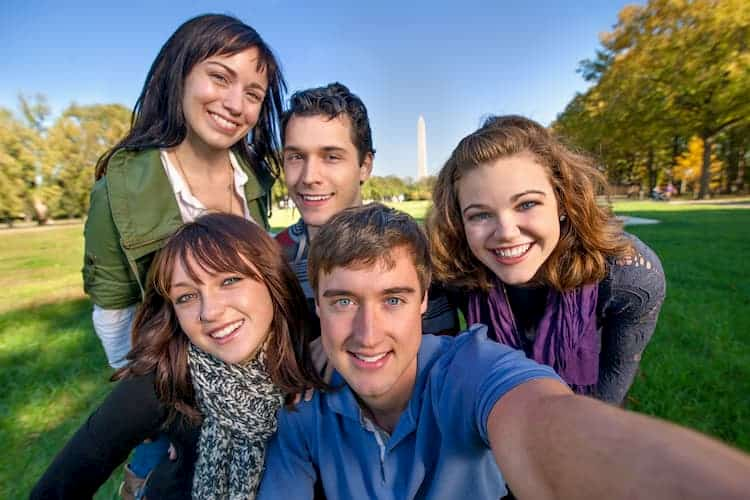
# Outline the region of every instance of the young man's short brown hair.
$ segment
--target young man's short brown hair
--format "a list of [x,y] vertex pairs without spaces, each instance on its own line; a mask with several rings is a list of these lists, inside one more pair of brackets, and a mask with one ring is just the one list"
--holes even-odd
[[422,294],[427,291],[431,278],[431,266],[428,241],[424,232],[415,220],[407,214],[379,203],[346,209],[332,217],[319,231],[311,248],[308,258],[308,274],[313,289],[317,297],[319,273],[328,273],[337,267],[346,267],[371,264],[382,261],[389,267],[394,264],[390,256],[395,248],[405,247],[412,256],[419,280]]

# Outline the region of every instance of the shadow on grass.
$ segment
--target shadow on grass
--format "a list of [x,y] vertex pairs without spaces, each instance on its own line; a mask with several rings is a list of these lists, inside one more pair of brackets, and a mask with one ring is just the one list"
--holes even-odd
[[0,384],[3,388],[0,410],[0,448],[11,451],[0,458],[0,498],[22,498],[28,495],[31,488],[57,452],[109,390],[108,379],[111,372],[90,321],[91,304],[88,300],[81,299],[21,309],[0,315]]

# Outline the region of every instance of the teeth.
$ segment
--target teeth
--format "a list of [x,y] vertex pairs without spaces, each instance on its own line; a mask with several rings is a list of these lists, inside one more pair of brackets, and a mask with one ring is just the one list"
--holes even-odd
[[528,250],[532,243],[528,243],[523,245],[517,246],[510,248],[505,248],[495,249],[494,253],[500,257],[509,258],[517,257],[524,254]]
[[353,352],[354,356],[363,361],[371,363],[375,362],[383,358],[387,353],[386,351],[386,353],[382,353],[377,355],[371,356],[365,356],[360,354],[354,353]]
[[310,201],[322,201],[328,199],[331,195],[327,194],[325,195],[301,195],[305,200]]
[[210,334],[211,337],[215,339],[220,339],[225,337],[232,333],[242,324],[243,320],[239,320],[229,325],[214,333]]
[[228,128],[237,128],[238,124],[231,122],[216,114],[212,113],[211,116],[221,125]]

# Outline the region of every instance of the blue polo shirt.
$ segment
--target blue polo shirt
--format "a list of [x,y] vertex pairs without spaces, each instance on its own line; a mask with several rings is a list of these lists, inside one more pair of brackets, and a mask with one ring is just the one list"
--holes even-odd
[[[551,369],[526,358],[523,353],[488,339],[485,325],[475,325],[458,337],[423,336],[417,359],[417,376],[412,395],[392,434],[388,434],[365,418],[349,386],[327,393],[316,392],[311,401],[299,403],[295,411],[280,410],[277,432],[268,445],[265,470],[258,499],[313,499],[313,484],[319,476],[328,500],[370,498],[385,499],[446,498],[497,499],[506,493],[505,483],[489,447],[487,419],[495,403],[507,392],[526,381],[541,378],[559,379]],[[344,383],[339,373],[333,373],[333,385]]]

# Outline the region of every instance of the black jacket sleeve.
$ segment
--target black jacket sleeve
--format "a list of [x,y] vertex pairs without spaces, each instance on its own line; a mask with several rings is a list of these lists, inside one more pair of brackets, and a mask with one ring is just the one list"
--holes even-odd
[[598,306],[602,340],[597,397],[607,403],[622,404],[632,384],[640,362],[641,356],[655,329],[662,304],[665,297],[665,276],[659,259],[651,249],[634,236],[628,235],[632,240],[634,253],[631,257],[611,260],[608,277],[600,284]]
[[155,394],[153,374],[125,379],[119,382],[105,400],[89,417],[55,458],[30,494],[30,499],[74,499],[91,498],[97,490],[109,477],[113,470],[121,464],[136,445],[158,433],[167,413]]

